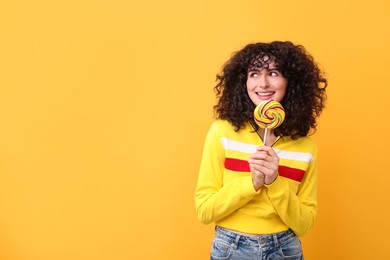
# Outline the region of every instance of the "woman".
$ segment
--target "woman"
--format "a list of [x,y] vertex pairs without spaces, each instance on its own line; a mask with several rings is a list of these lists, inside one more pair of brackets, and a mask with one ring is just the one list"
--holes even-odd
[[[307,234],[313,225],[317,210],[317,170],[317,147],[309,135],[317,126],[316,120],[323,109],[326,96],[327,81],[313,59],[302,46],[287,42],[276,41],[269,43],[260,43],[250,44],[234,54],[217,77],[216,93],[219,99],[215,107],[216,117],[206,137],[195,196],[197,216],[205,224],[215,222],[216,226],[211,252],[211,259],[303,259],[302,247],[298,237]],[[264,129],[257,127],[252,114],[257,104],[267,100],[274,100],[280,102],[284,108],[286,117],[284,123],[274,130],[268,130],[266,144],[263,143]]]

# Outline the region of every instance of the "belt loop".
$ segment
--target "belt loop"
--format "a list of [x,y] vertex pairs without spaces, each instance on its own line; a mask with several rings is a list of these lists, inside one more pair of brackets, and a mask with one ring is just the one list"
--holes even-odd
[[275,245],[276,248],[279,248],[280,246],[279,240],[278,239],[277,234],[273,234],[273,238]]
[[236,250],[238,246],[238,245],[241,235],[236,235],[236,237],[234,243],[232,245],[233,249]]

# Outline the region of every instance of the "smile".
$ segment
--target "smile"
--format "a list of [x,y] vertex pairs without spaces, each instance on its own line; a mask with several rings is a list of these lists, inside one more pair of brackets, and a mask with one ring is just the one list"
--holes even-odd
[[274,92],[256,92],[257,95],[262,98],[271,96],[276,93]]

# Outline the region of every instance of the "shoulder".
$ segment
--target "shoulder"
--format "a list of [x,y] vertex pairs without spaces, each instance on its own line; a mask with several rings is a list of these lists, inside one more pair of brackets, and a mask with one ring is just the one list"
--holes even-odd
[[317,146],[313,139],[309,136],[304,136],[306,137],[301,137],[296,140],[294,140],[297,146],[304,148],[305,147],[311,149],[316,149],[317,147]]
[[210,131],[217,133],[225,132],[234,131],[233,125],[229,122],[226,120],[222,120],[218,119],[211,123]]
[[253,131],[248,122],[242,129],[238,130],[240,131],[235,131],[235,126],[230,123],[229,121],[225,120],[217,119],[211,124],[210,131],[216,133],[221,136],[227,136],[225,135],[232,136],[238,136],[247,134],[249,131]]
[[223,128],[232,128],[233,130],[233,126],[229,121],[222,119],[216,119],[216,120],[212,122],[212,127]]

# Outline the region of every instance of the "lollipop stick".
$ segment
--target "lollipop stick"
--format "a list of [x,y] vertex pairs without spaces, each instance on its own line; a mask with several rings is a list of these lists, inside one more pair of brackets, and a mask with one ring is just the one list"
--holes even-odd
[[267,130],[268,129],[266,126],[264,134],[264,140],[263,145],[266,146]]

